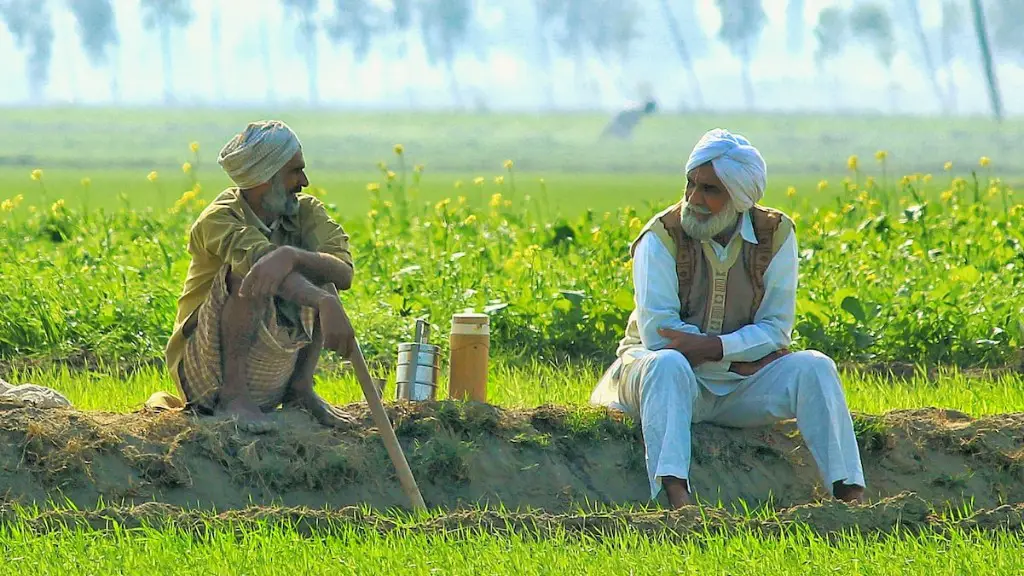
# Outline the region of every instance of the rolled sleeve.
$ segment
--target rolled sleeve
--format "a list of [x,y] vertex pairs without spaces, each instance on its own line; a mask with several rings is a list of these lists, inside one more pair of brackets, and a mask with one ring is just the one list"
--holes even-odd
[[310,202],[309,215],[303,219],[308,225],[303,226],[303,243],[309,250],[332,255],[352,266],[353,262],[349,242],[349,236],[339,224],[327,214],[325,207],[321,202],[315,200]]
[[242,276],[246,275],[256,262],[275,247],[263,234],[259,229],[245,222],[244,218],[227,209],[220,209],[210,213],[192,228],[190,240],[190,252],[199,253],[213,257],[230,266],[233,273]]

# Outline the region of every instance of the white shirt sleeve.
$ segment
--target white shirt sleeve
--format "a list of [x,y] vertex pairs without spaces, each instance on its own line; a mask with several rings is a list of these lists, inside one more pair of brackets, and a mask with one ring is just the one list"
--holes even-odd
[[736,362],[749,362],[758,360],[770,353],[790,345],[795,317],[795,307],[798,273],[798,255],[795,231],[791,231],[787,239],[771,262],[764,275],[765,289],[764,297],[755,315],[753,324],[747,325],[729,334],[721,336],[723,351],[723,361]]
[[668,249],[654,233],[646,233],[636,247],[633,258],[633,279],[637,319],[641,340],[647,350],[659,350],[664,348],[671,342],[656,331],[662,328],[695,334],[702,334],[699,327],[682,321],[680,315],[680,305],[675,260]]

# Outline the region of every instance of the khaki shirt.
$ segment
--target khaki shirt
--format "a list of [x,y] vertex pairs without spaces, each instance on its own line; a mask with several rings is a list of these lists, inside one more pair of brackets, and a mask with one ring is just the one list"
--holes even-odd
[[349,249],[348,236],[339,224],[328,215],[322,202],[308,194],[299,194],[299,213],[293,217],[283,216],[267,227],[255,213],[237,188],[229,188],[220,194],[200,215],[190,230],[188,249],[191,259],[182,293],[179,299],[174,329],[165,350],[167,367],[180,390],[178,367],[183,355],[185,342],[183,328],[207,299],[214,277],[225,264],[229,264],[234,274],[244,277],[259,259],[277,247],[287,245],[309,251],[330,254],[351,265],[353,261]]

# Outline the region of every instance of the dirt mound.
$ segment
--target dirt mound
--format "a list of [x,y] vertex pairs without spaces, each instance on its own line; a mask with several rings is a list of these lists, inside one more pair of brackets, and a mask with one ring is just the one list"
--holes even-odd
[[[366,505],[377,510],[407,505],[389,460],[364,405],[349,405],[347,411],[362,418],[365,427],[345,432],[321,428],[302,412],[277,412],[277,430],[260,436],[247,433],[228,420],[173,413],[115,414],[0,406],[0,498],[10,503],[55,507],[70,501],[80,510],[102,503],[129,506],[152,501],[192,510],[239,510],[251,506],[329,508]],[[613,411],[545,406],[530,410],[505,410],[486,405],[440,402],[387,406],[427,505],[448,510],[501,506],[509,510],[540,509],[553,514],[592,505],[641,506],[649,504],[640,428]],[[979,510],[1024,502],[1024,413],[975,419],[951,410],[923,409],[856,418],[871,503],[909,492],[936,509],[959,508],[966,501]],[[814,463],[791,421],[770,428],[738,430],[703,424],[694,426],[692,483],[699,498],[711,504],[785,509],[818,501],[826,496]],[[827,523],[830,514],[857,514],[853,508],[819,504],[797,509],[818,524]]]

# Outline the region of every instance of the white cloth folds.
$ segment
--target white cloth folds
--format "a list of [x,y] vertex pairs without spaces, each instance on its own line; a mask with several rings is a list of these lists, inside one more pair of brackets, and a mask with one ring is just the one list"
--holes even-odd
[[735,135],[724,129],[716,128],[705,133],[696,145],[690,155],[685,168],[686,173],[710,161],[716,173],[725,185],[738,210],[747,211],[763,197],[767,182],[767,170],[766,163],[757,149],[743,136]]

